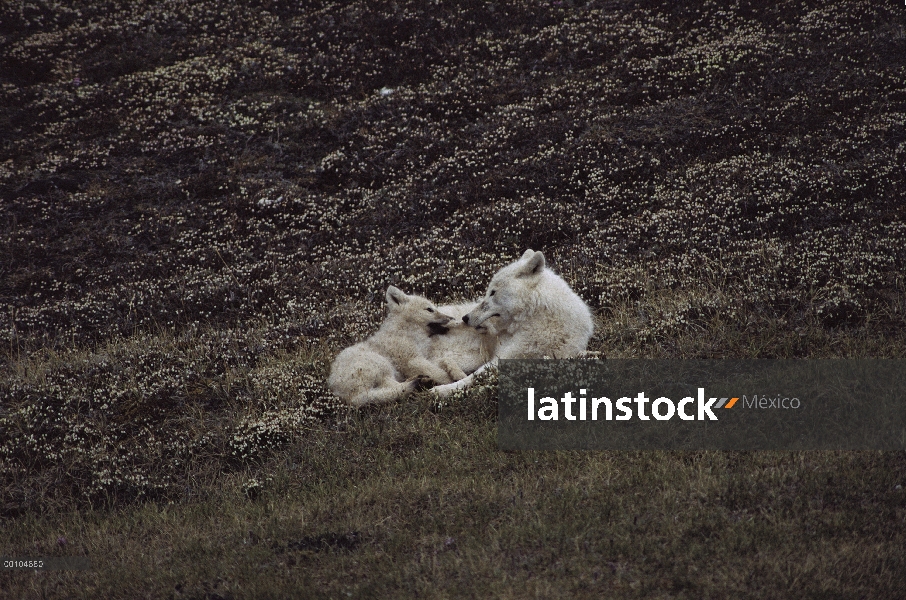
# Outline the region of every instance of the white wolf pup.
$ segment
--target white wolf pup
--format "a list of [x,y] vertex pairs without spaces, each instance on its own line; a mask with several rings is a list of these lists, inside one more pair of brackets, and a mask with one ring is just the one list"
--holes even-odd
[[435,362],[428,359],[433,328],[442,327],[451,321],[452,317],[442,313],[428,300],[420,296],[408,295],[392,285],[386,291],[388,315],[377,332],[366,340],[343,350],[334,360],[328,380],[328,387],[333,393],[351,405],[360,406],[371,403],[385,402],[404,397],[420,386],[426,377],[437,384],[448,383],[454,379]]
[[[546,267],[546,262],[543,253],[527,250],[519,260],[501,269],[494,275],[480,304],[461,318],[463,322],[475,328],[493,324],[497,337],[495,357],[489,364],[496,363],[497,359],[554,357],[565,358],[578,356],[584,352],[593,333],[594,325],[590,310],[566,282]],[[452,384],[440,385],[431,390],[437,395],[444,396],[469,386],[476,375],[484,370],[486,365],[473,374]]]

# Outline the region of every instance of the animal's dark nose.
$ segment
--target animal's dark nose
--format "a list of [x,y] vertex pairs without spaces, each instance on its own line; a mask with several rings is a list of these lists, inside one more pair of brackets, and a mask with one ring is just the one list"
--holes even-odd
[[468,325],[469,319],[468,315],[464,315],[462,318],[463,322],[467,325]]

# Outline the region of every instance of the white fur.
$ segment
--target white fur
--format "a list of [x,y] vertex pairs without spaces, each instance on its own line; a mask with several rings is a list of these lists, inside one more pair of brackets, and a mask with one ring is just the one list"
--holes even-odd
[[445,397],[456,390],[468,387],[476,376],[499,359],[532,358],[567,358],[579,356],[585,351],[594,327],[591,312],[587,306],[564,280],[547,268],[543,253],[527,250],[519,260],[499,270],[493,277],[482,302],[462,318],[470,327],[483,327],[492,322],[497,334],[497,346],[494,358],[471,375],[456,382],[435,387],[431,392]]
[[428,300],[419,296],[407,295],[391,285],[386,294],[388,314],[378,331],[368,339],[343,350],[334,360],[328,380],[328,389],[346,402],[355,406],[389,401],[406,396],[420,384],[419,378],[430,378],[435,384],[455,381],[437,362],[427,359],[431,346],[431,324],[444,326],[452,321],[452,317],[441,312]]
[[447,333],[431,336],[428,359],[437,363],[446,370],[453,382],[462,379],[489,361],[494,355],[497,343],[496,331],[491,323],[478,329],[468,326],[462,322],[462,317],[477,306],[479,302],[440,306],[438,310],[454,318],[446,325]]

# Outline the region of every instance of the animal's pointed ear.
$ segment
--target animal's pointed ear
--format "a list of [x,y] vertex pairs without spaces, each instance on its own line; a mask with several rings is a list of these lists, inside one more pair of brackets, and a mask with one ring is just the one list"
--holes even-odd
[[529,277],[540,276],[546,265],[545,257],[541,251],[532,253],[528,260],[520,269],[517,276],[524,277]]
[[390,308],[401,306],[407,302],[409,298],[406,294],[391,284],[386,291],[386,299],[387,303]]
[[524,253],[519,260],[526,260],[535,254],[534,250],[529,249],[524,252]]

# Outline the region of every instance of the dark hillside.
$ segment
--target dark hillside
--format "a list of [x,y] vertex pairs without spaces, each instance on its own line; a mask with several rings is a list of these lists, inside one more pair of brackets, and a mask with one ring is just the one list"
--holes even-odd
[[370,302],[392,280],[439,298],[477,293],[495,268],[525,247],[542,248],[577,282],[585,299],[605,313],[618,300],[645,294],[625,273],[642,268],[660,290],[690,287],[711,261],[719,260],[725,290],[756,308],[784,312],[798,325],[816,317],[829,326],[864,323],[867,314],[887,311],[903,268],[904,127],[906,48],[901,10],[872,3],[777,3],[765,8],[702,3],[667,9],[615,3],[523,3],[512,6],[476,3],[469,8],[377,3],[277,3],[221,9],[219,3],[89,3],[79,9],[10,3],[3,8],[2,97],[3,272],[4,338],[20,348],[102,342],[113,335],[200,324],[236,326],[266,317],[276,323],[306,322],[305,336],[316,340],[336,330],[336,308],[349,301]]

